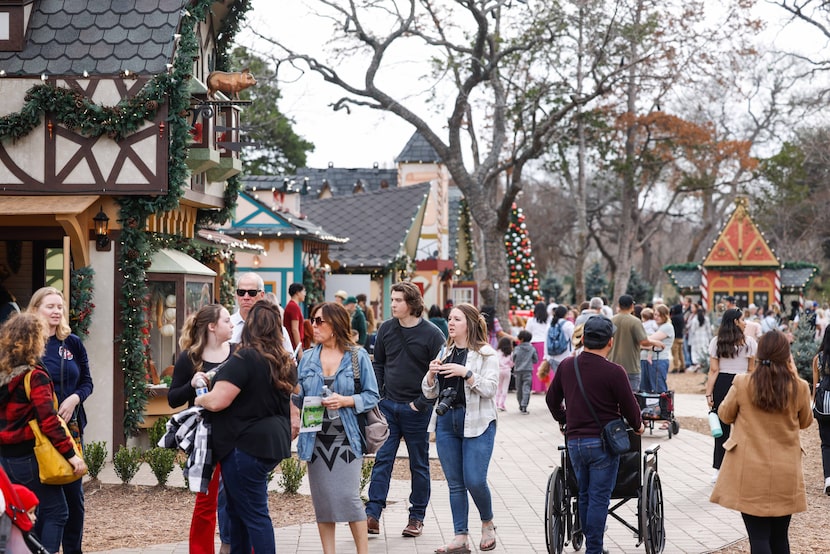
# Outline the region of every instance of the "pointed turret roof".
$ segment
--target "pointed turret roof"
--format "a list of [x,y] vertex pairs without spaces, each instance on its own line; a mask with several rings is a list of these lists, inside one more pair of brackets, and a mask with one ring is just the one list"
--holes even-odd
[[781,263],[748,213],[748,202],[746,198],[741,197],[735,200],[736,205],[734,210],[706,255],[702,265],[706,267],[780,267]]
[[395,160],[396,163],[418,162],[423,163],[441,163],[441,159],[435,150],[417,130],[409,140],[401,152]]

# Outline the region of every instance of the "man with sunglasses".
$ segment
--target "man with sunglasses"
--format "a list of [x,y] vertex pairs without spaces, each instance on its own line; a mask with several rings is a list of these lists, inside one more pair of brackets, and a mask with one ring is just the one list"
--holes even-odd
[[430,361],[436,358],[445,342],[444,334],[433,323],[423,318],[424,302],[419,288],[411,282],[399,282],[391,287],[391,318],[383,323],[378,330],[375,345],[373,363],[381,399],[379,406],[387,419],[390,433],[388,439],[376,454],[368,494],[370,499],[366,505],[368,534],[380,534],[379,518],[386,504],[393,467],[401,439],[405,439],[409,457],[411,480],[408,523],[401,533],[406,537],[419,537],[422,533],[426,509],[430,496],[429,451],[429,434],[427,430],[434,401],[424,398],[421,389],[421,381],[428,370]]
[[249,272],[239,276],[237,280],[236,297],[238,309],[231,317],[231,321],[233,324],[233,335],[231,339],[231,344],[239,344],[245,320],[253,305],[258,301],[264,298],[264,281],[257,273]]

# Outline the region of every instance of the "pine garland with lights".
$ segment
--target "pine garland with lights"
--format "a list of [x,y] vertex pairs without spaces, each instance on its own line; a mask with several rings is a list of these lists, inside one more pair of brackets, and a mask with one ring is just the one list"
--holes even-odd
[[[123,282],[119,304],[124,330],[116,339],[119,349],[119,359],[124,375],[125,415],[123,420],[125,436],[136,435],[147,400],[146,381],[148,361],[145,314],[142,304],[148,293],[145,274],[156,246],[149,240],[145,229],[149,215],[176,210],[191,176],[185,162],[189,146],[189,125],[186,119],[190,100],[189,81],[192,77],[193,60],[200,50],[195,26],[208,17],[213,0],[194,0],[182,13],[177,51],[171,72],[156,75],[133,97],[124,99],[114,106],[103,106],[95,103],[78,91],[49,84],[36,85],[27,91],[22,110],[0,117],[0,140],[17,140],[27,135],[42,123],[47,113],[57,123],[88,137],[106,136],[114,140],[122,140],[156,118],[160,104],[168,103],[167,129],[169,134],[168,191],[166,195],[119,197],[119,220],[122,224],[120,256],[118,262]],[[217,68],[227,70],[230,48],[251,3],[243,0],[231,6],[217,41]],[[229,181],[225,196],[225,208],[202,215],[200,222],[226,222],[235,204],[242,182],[237,178]],[[228,285],[223,277],[220,297],[224,303],[231,297],[233,284]]]
[[[166,92],[169,105],[170,144],[168,166],[169,190],[167,195],[155,197],[123,197],[119,199],[122,228],[122,246],[119,266],[123,274],[124,285],[119,303],[124,330],[117,340],[121,348],[119,358],[124,375],[125,404],[124,427],[125,436],[135,435],[138,431],[147,401],[146,381],[149,360],[148,351],[149,343],[146,333],[145,311],[140,306],[149,293],[145,273],[156,246],[149,240],[145,230],[148,216],[177,208],[189,179],[189,172],[185,162],[189,145],[189,126],[186,119],[190,95],[188,82],[191,77],[193,59],[199,52],[196,25],[207,17],[212,0],[198,0],[184,11],[180,26],[180,39],[172,74],[157,76],[158,81],[167,84]],[[226,28],[217,44],[218,56],[224,60],[235,35],[232,29],[238,30],[241,19],[247,11],[246,9],[231,11],[225,22]],[[232,204],[221,211],[230,214]],[[225,295],[220,297],[225,302],[229,296]]]
[[89,330],[95,305],[92,301],[94,294],[94,271],[92,267],[88,266],[71,271],[70,276],[69,323],[73,333],[82,339],[89,335]]
[[505,237],[505,243],[508,261],[510,289],[510,304],[512,309],[533,309],[538,296],[539,284],[534,257],[532,253],[531,242],[527,232],[525,218],[522,209],[517,207],[514,202],[511,210],[510,221]]
[[467,253],[466,257],[463,261],[463,265],[459,267],[462,277],[467,280],[473,280],[473,271],[475,267],[475,252],[473,240],[472,222],[472,218],[468,203],[465,198],[462,198],[459,204],[459,229],[462,236]]

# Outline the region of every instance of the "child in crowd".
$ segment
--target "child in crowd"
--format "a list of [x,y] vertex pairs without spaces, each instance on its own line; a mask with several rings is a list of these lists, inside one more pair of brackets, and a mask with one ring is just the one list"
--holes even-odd
[[504,337],[499,340],[498,344],[497,353],[499,365],[499,381],[495,399],[498,411],[506,411],[506,399],[511,376],[511,370],[514,364],[511,355],[513,351],[513,344],[510,338]]
[[29,518],[33,524],[36,522],[36,511],[39,504],[39,500],[35,494],[26,486],[18,484],[13,484],[12,486]]
[[527,409],[531,393],[531,383],[533,367],[538,361],[538,355],[535,347],[531,344],[532,334],[526,330],[522,330],[518,335],[519,343],[513,351],[513,358],[516,392],[521,413],[525,415],[529,413]]

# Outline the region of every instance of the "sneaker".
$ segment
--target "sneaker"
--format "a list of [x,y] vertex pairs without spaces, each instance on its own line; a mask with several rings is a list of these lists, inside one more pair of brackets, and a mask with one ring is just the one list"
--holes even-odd
[[409,537],[416,537],[421,536],[423,528],[423,522],[414,518],[410,518],[408,523],[406,527],[402,530],[402,536]]
[[824,491],[826,495],[830,495],[830,477],[829,477],[825,479],[824,490]]
[[715,469],[712,476],[711,481],[713,484],[717,482],[719,471],[718,469]]
[[379,534],[379,520],[371,516],[367,516],[367,522],[368,534],[377,535]]
[[522,415],[529,415],[529,411],[525,408],[526,409],[522,409],[521,412]]

